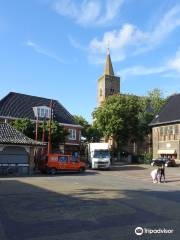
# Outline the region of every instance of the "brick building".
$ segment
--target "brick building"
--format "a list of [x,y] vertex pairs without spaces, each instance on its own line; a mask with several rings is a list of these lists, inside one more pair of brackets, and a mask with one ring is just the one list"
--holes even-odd
[[23,94],[19,93],[11,92],[5,96],[0,102],[0,122],[8,122],[17,119],[21,119],[26,118],[32,121],[36,121],[38,115],[38,122],[45,120],[43,119],[49,120],[51,112],[50,106],[52,100],[53,103],[53,120],[57,121],[61,125],[70,133],[64,144],[60,146],[61,150],[66,153],[70,153],[78,151],[80,147],[81,127],[74,119],[72,115],[56,100],[53,100],[45,98]]
[[153,154],[153,158],[161,157],[170,157],[177,160],[180,160],[180,106],[180,94],[176,94],[176,95],[171,96],[167,102],[162,108],[160,112],[156,116],[153,120],[150,125],[152,128]]

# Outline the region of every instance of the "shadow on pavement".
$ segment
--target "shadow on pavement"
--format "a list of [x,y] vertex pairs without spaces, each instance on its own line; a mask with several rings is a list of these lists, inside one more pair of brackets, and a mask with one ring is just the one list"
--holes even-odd
[[15,177],[22,178],[32,178],[30,177],[34,178],[38,177],[39,179],[39,177],[46,178],[52,177],[69,176],[85,176],[98,175],[99,173],[94,171],[90,172],[92,171],[87,171],[80,173],[76,171],[61,171],[63,172],[59,172],[53,175],[51,174],[42,174],[38,172],[36,173],[34,173],[30,175],[16,175],[12,174],[11,176],[11,174],[5,175],[0,175],[0,179],[13,178],[17,178]]
[[[60,182],[55,192],[23,182],[20,180],[2,180],[0,186],[0,236],[4,236],[4,239],[13,240],[28,240],[32,239],[39,240],[93,240],[97,239],[110,240],[126,240],[137,239],[134,230],[137,226],[152,228],[174,228],[175,232],[172,239],[180,239],[179,225],[180,219],[180,191],[150,191],[145,189],[140,191],[132,190],[119,190],[92,188],[80,188],[75,191],[69,192],[62,188]],[[158,235],[151,235],[151,239],[168,239],[160,234]],[[140,239],[146,239],[145,235]]]

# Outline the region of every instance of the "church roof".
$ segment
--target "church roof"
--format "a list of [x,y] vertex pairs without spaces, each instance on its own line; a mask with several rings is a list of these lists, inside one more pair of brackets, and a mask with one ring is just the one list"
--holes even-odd
[[104,74],[106,75],[110,75],[114,76],[114,73],[111,59],[109,51],[108,51],[106,59],[105,69]]
[[[41,106],[45,106],[49,107],[50,105],[51,99],[50,99],[34,96],[19,93],[11,92],[5,96],[1,101],[0,99],[0,118],[22,118],[27,118],[32,120],[36,119],[33,111],[33,107]],[[58,122],[64,124],[69,124],[78,125],[74,118],[73,117],[57,100],[53,100],[53,119]]]
[[13,144],[24,145],[28,145],[33,146],[31,145],[38,146],[45,146],[45,144],[41,142],[36,141],[26,136],[22,133],[18,131],[14,128],[8,124],[6,123],[1,123],[0,126],[0,144]]

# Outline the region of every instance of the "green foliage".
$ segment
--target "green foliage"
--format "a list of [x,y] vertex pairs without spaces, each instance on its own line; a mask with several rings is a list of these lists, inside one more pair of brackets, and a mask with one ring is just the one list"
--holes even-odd
[[162,93],[159,89],[155,89],[149,92],[147,96],[143,97],[139,97],[132,95],[116,95],[108,97],[102,104],[102,105],[93,112],[93,117],[95,121],[94,123],[97,128],[102,132],[104,137],[113,137],[121,149],[128,144],[128,141],[144,141],[144,136],[150,133],[151,128],[147,125],[152,121],[154,117],[159,111],[163,105],[167,100],[162,97]]
[[86,119],[81,116],[75,115],[73,116],[77,123],[83,127],[81,130],[81,132],[82,136],[87,138],[87,129],[88,129],[90,125],[86,120],[84,120]]
[[138,129],[138,114],[140,110],[140,106],[139,104],[138,97],[133,95],[114,95],[116,96],[112,96],[108,97],[106,101],[102,103],[102,105],[93,112],[93,117],[95,120],[95,124],[102,132],[105,137],[113,137],[117,142],[119,146],[126,144],[129,139],[133,139],[134,141],[137,137]]
[[99,142],[102,137],[102,134],[99,129],[94,126],[95,125],[90,125],[86,130],[86,138],[88,142]]
[[35,123],[32,122],[28,119],[19,119],[15,120],[10,123],[13,127],[27,136],[33,139],[35,139]]
[[152,159],[152,153],[145,153],[145,154],[141,156],[141,163],[150,164],[150,163]]
[[164,98],[163,95],[162,91],[159,89],[156,88],[154,89],[153,90],[148,92],[148,94],[147,98],[149,102],[153,115],[157,114],[160,110],[167,100],[167,99]]
[[[36,127],[36,123],[32,122],[28,119],[18,119],[11,122],[11,125],[19,131],[23,133],[27,136],[33,139],[35,139]],[[64,126],[59,125],[59,123],[55,121],[52,121],[51,130],[51,138],[53,147],[57,147],[60,143],[64,143],[66,138],[68,134],[66,130],[62,127]],[[41,141],[42,141],[43,131],[44,128],[44,141],[47,142],[48,142],[48,136],[49,122],[42,122],[38,124],[38,140]]]
[[100,140],[102,136],[102,134],[96,126],[94,125],[89,124],[85,119],[81,116],[74,115],[74,117],[78,124],[79,124],[83,127],[81,131],[82,136],[85,137],[88,142],[92,142],[90,141],[96,142],[100,141]]
[[151,129],[148,125],[158,113],[167,100],[167,98],[163,98],[162,92],[158,89],[153,89],[155,90],[149,91],[147,96],[139,98],[141,109],[141,110],[139,113],[139,136],[141,141],[145,135],[149,133],[150,133]]
[[[63,126],[61,126],[58,122],[54,121],[52,121],[51,126],[51,138],[52,146],[56,148],[58,147],[60,143],[64,143],[66,138],[67,137],[69,133],[65,130]],[[47,142],[48,142],[49,123],[50,122],[44,122],[40,124],[39,123],[38,130],[38,140],[41,141],[42,141],[43,131],[44,128],[44,141]]]

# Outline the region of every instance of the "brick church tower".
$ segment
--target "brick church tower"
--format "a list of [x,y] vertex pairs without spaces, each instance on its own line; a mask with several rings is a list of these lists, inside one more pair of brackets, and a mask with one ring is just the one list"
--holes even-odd
[[107,53],[106,60],[105,69],[103,74],[98,80],[98,93],[97,97],[98,105],[99,107],[101,104],[108,96],[120,93],[120,77],[114,75],[113,67],[112,64],[109,49]]

